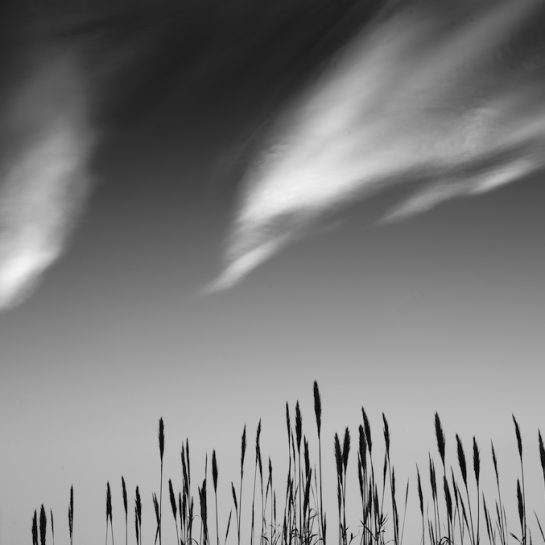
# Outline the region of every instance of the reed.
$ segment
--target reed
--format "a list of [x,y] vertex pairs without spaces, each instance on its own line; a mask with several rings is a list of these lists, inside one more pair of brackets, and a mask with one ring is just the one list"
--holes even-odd
[[240,474],[240,479],[238,501],[237,500],[237,496],[234,487],[233,483],[231,483],[232,487],[232,492],[237,518],[237,541],[238,545],[240,545],[241,541],[241,526],[242,504],[243,479],[244,477],[244,465],[246,450],[246,424],[243,429],[241,440]]
[[160,418],[159,423],[158,439],[159,443],[160,463],[160,488],[159,499],[158,522],[158,533],[159,545],[162,545],[162,534],[161,530],[162,514],[162,497],[163,475],[163,468],[164,446],[164,425],[163,418]]
[[325,545],[327,544],[326,531],[326,524],[323,507],[323,484],[322,461],[321,427],[322,409],[321,398],[317,381],[314,381],[313,388],[314,408],[318,440],[318,472],[319,494],[318,516],[319,518],[319,540]]
[[255,498],[258,466],[261,467],[261,454],[260,445],[261,423],[261,418],[258,424],[256,433],[255,450],[255,460],[254,467],[253,488],[252,496],[251,517],[251,524],[250,545],[253,545],[254,538],[255,518]]

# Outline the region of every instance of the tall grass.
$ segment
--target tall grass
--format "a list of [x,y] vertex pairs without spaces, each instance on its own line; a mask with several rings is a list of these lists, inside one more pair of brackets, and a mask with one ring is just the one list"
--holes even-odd
[[[382,413],[383,457],[377,457],[368,415],[362,406],[354,456],[357,481],[353,481],[350,469],[351,434],[349,428],[333,436],[331,446],[336,477],[337,507],[337,542],[341,545],[402,545],[410,491],[412,487],[421,532],[407,545],[485,545],[531,544],[545,543],[545,501],[532,517],[528,517],[523,439],[518,422],[513,415],[513,421],[520,472],[511,488],[516,512],[508,517],[500,468],[494,442],[490,444],[490,460],[493,471],[493,493],[486,491],[481,480],[483,460],[476,437],[472,438],[470,468],[461,437],[456,433],[452,444],[456,454],[452,463],[448,459],[447,448],[448,440],[438,413],[434,417],[437,458],[428,451],[429,488],[421,468],[417,464],[414,478],[417,484],[410,488],[410,479],[399,489],[399,478],[395,468],[390,428],[386,415]],[[225,529],[220,528],[218,500],[221,491],[216,450],[212,451],[211,473],[214,504],[214,535],[210,535],[209,515],[208,454],[205,458],[203,479],[197,489],[198,513],[191,484],[191,463],[188,439],[181,446],[181,479],[168,478],[168,493],[174,527],[167,542],[175,541],[176,545],[210,545],[215,535],[216,545],[227,545],[234,511],[237,537],[230,537],[239,545],[326,545],[328,537],[323,493],[322,442],[322,403],[318,385],[315,381],[313,387],[318,466],[313,461],[312,441],[305,434],[301,406],[296,401],[294,427],[288,403],[285,412],[287,436],[287,475],[285,480],[273,479],[273,465],[269,456],[266,468],[261,445],[262,421],[258,422],[255,443],[254,474],[251,491],[251,504],[242,503],[245,493],[245,462],[247,446],[247,433],[244,425],[241,440],[238,492],[230,480],[230,491],[234,508],[227,513]],[[125,543],[143,544],[143,504],[139,486],[135,487],[134,510],[134,532],[129,532],[128,515],[129,501],[125,478],[121,476],[121,495],[125,524]],[[151,493],[155,522],[154,544],[162,545],[163,531],[162,497],[165,441],[163,418],[159,422],[160,481],[158,493]],[[44,504],[33,512],[31,524],[32,545],[46,545],[48,523]],[[106,486],[106,528],[105,543],[114,545],[112,490],[109,481]],[[359,491],[359,522],[349,525],[348,518],[352,481]],[[74,541],[74,490],[71,486],[68,507],[68,541],[72,545]],[[542,473],[539,478],[545,486],[545,448],[541,433],[538,429],[537,446]],[[50,542],[55,543],[54,514],[49,508]],[[284,498],[283,505],[277,511],[277,498]],[[193,531],[196,520],[199,525],[198,536]],[[281,494],[276,487],[286,485]],[[532,519],[537,530],[532,535]]]

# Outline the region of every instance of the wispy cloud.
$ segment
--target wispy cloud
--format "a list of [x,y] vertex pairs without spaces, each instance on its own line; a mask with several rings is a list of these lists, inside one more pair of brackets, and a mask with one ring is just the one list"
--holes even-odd
[[0,129],[7,151],[0,163],[0,309],[10,308],[23,301],[40,279],[42,275],[61,255],[83,202],[89,183],[87,166],[94,138],[89,119],[88,104],[83,75],[76,52],[44,50],[34,59],[24,80],[16,87],[14,96],[4,107],[4,112],[0,117]]
[[242,185],[240,204],[228,242],[226,269],[211,289],[220,289],[231,286],[289,242],[316,226],[325,212],[399,184],[420,181],[416,194],[386,214],[383,221],[395,221],[427,210],[450,198],[477,195],[522,178],[543,165],[545,154],[545,106],[543,102],[545,54],[523,34],[528,23],[544,12],[538,0],[487,0],[458,2],[430,1],[393,3],[350,43],[321,79],[284,112]]

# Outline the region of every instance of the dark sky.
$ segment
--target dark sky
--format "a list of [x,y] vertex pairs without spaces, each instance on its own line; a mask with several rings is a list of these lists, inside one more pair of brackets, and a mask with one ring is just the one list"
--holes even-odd
[[[167,428],[167,473],[178,476],[179,446],[189,436],[198,468],[204,451],[218,450],[226,500],[229,480],[235,480],[240,434],[245,423],[251,436],[260,417],[264,420],[264,450],[283,463],[285,402],[301,401],[311,433],[312,381],[318,380],[323,395],[326,438],[350,424],[355,433],[364,403],[379,434],[381,411],[389,416],[393,439],[393,455],[405,478],[414,476],[414,463],[425,464],[428,451],[434,449],[433,413],[440,411],[452,449],[455,431],[468,443],[475,434],[485,447],[493,436],[507,468],[516,467],[511,414],[516,413],[528,442],[528,471],[537,471],[537,427],[542,426],[545,343],[545,257],[542,240],[545,229],[543,171],[537,171],[518,182],[470,199],[453,200],[403,222],[379,225],[378,220],[409,193],[403,185],[363,201],[353,198],[343,209],[321,221],[311,235],[290,245],[231,289],[206,295],[203,289],[223,268],[225,243],[240,199],[241,179],[278,112],[303,85],[314,82],[336,50],[365,19],[368,9],[358,8],[342,20],[348,6],[291,7],[268,4],[259,8],[198,5],[183,10],[113,11],[97,21],[86,13],[81,28],[55,17],[20,15],[4,60],[3,95],[11,97],[28,51],[38,51],[45,41],[55,52],[73,46],[82,52],[92,120],[98,136],[87,168],[95,184],[63,256],[47,271],[36,290],[18,306],[0,314],[1,377],[0,388],[0,544],[29,543],[32,511],[43,502],[55,509],[59,541],[66,541],[65,512],[70,484],[75,484],[77,543],[86,545],[103,538],[103,495],[107,479],[114,483],[118,516],[122,509],[118,487],[122,473],[132,494],[137,483],[143,488],[151,537],[151,494],[158,477],[156,430],[158,417],[164,416]],[[11,159],[2,153],[3,166]]]

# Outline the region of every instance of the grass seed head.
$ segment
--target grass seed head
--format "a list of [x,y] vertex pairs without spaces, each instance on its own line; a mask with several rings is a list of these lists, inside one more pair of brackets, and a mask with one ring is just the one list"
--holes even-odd
[[217,464],[216,453],[214,449],[212,456],[212,469],[213,485],[215,493],[217,493],[218,470]]
[[172,481],[173,480],[169,479],[169,497],[172,511],[174,519],[177,520],[177,510],[176,499],[173,487]]
[[371,455],[372,451],[372,441],[370,424],[366,413],[363,407],[362,408],[362,418],[363,416],[365,435],[367,444],[369,448],[369,452]]
[[290,441],[291,435],[291,421],[290,417],[289,406],[287,402],[285,407],[286,409],[286,424],[288,436],[288,441]]
[[33,515],[31,532],[32,530],[32,544],[34,545],[38,545],[38,530],[37,515],[37,511],[35,510]]
[[343,446],[343,451],[342,455],[343,459],[343,464],[344,470],[346,473],[347,467],[350,448],[350,435],[348,427],[345,430]]
[[46,541],[47,519],[44,506],[42,503],[40,511],[39,524],[40,544],[42,545],[46,545]]
[[443,466],[445,466],[445,437],[442,428],[440,419],[438,414],[436,411],[435,416],[435,430],[438,449],[441,459]]
[[70,540],[72,543],[73,529],[74,505],[74,503],[73,484],[72,486],[71,484],[70,491],[69,503],[68,514],[68,518],[69,532]]
[[342,469],[343,465],[342,458],[342,454],[339,437],[337,433],[335,433],[334,442],[334,447],[336,466],[337,476],[338,482],[342,482]]
[[520,430],[518,423],[514,415],[512,415],[513,420],[515,428],[516,437],[518,450],[520,459],[522,460],[522,442]]
[[437,487],[436,476],[435,467],[430,454],[429,456],[429,466],[430,480],[430,484],[432,492],[432,495],[434,502],[437,498]]
[[494,446],[493,441],[491,441],[491,450],[493,463],[496,480],[496,481],[499,486],[499,473],[498,468],[497,459]]
[[240,468],[241,472],[241,477],[243,473],[244,462],[246,450],[246,425],[244,425],[243,432],[241,440],[241,464]]
[[479,486],[480,468],[480,455],[477,443],[475,437],[473,437],[473,464],[475,477],[477,485],[477,487]]
[[123,475],[121,479],[122,485],[122,493],[125,515],[126,519],[128,515],[128,501],[127,494],[126,485]]
[[314,381],[313,391],[314,395],[314,407],[317,429],[318,437],[320,437],[321,431],[321,417],[322,411],[321,404],[321,400],[318,386],[317,381]]
[[524,508],[522,492],[521,488],[520,481],[521,480],[517,479],[517,503],[519,519],[521,527],[522,529],[524,526]]
[[107,482],[106,501],[106,519],[112,521],[112,507],[111,494],[111,490],[109,482]]
[[443,485],[448,518],[452,524],[453,516],[452,499],[451,495],[450,490],[446,476],[443,476]]
[[457,447],[457,451],[458,461],[462,476],[464,484],[467,488],[467,471],[466,460],[465,455],[460,437],[456,434]]
[[302,417],[299,403],[297,400],[296,407],[296,441],[298,452],[300,452],[301,441],[302,437]]
[[159,421],[159,430],[158,434],[159,444],[159,449],[161,462],[163,461],[164,451],[164,424],[162,416]]
[[384,428],[383,429],[387,456],[389,457],[390,447],[390,437],[389,426],[386,418],[384,413],[382,413],[383,424]]
[[424,515],[424,510],[423,493],[422,489],[421,478],[418,467],[417,468],[417,484],[419,500],[419,505],[422,518]]

